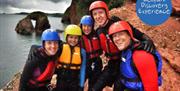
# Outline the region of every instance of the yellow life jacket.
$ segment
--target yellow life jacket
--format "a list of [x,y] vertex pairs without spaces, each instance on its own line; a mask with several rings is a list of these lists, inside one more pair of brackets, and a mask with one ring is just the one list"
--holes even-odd
[[71,50],[70,46],[67,44],[63,44],[62,52],[58,60],[58,64],[59,63],[57,67],[58,68],[72,69],[77,70],[75,69],[80,69],[81,61],[81,56],[80,47],[77,47],[77,46],[72,49],[74,50]]

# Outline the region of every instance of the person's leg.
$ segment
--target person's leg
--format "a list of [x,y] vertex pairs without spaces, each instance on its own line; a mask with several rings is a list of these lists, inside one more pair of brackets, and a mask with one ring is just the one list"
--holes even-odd
[[100,57],[97,57],[94,61],[94,66],[95,66],[94,70],[93,70],[96,76],[97,76],[101,75],[102,69],[103,66],[102,61]]
[[92,60],[87,60],[86,65],[86,79],[89,78],[90,75],[92,75],[92,69],[91,64],[92,66]]
[[88,61],[87,59],[87,63],[86,67],[87,65],[86,72],[86,76],[87,78],[85,79],[88,79],[88,91],[90,87],[91,89],[92,83],[92,81],[91,83],[93,74],[92,68],[93,60],[89,59]]
[[79,87],[79,80],[77,79],[72,80],[74,79],[72,79],[69,84],[68,90],[65,91],[78,91]]
[[94,62],[92,64],[94,68],[92,69],[92,73],[90,77],[89,78],[89,89],[92,88],[92,87],[96,82],[98,78],[101,74],[102,66],[102,62],[100,58],[98,57],[99,58],[94,58],[92,61]]
[[57,82],[56,89],[55,87],[53,91],[68,91],[66,89],[66,85],[67,83],[66,82],[62,80],[58,80]]
[[47,87],[45,86],[41,86],[43,87],[29,87],[25,90],[28,91],[49,91]]
[[109,77],[107,82],[107,86],[112,87],[112,86],[114,83],[118,78],[118,73],[120,72],[119,69],[120,64],[119,60],[109,60],[108,65],[109,70],[110,74],[110,77]]
[[92,78],[93,76],[92,74],[90,77],[89,75],[88,84],[88,91],[90,91],[91,87],[92,89],[93,83],[94,83]]
[[41,87],[39,87],[37,91],[51,91],[45,86]]
[[114,82],[114,86],[113,91],[124,91],[125,90],[125,86],[121,83],[120,79],[118,79]]

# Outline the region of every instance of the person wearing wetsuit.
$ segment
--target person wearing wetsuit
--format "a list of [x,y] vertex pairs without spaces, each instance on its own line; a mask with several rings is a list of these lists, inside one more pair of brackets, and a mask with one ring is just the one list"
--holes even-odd
[[58,53],[60,41],[60,38],[57,32],[53,29],[46,29],[42,34],[41,38],[42,42],[42,46],[39,46],[35,45],[31,46],[30,52],[29,53],[28,58],[24,67],[20,80],[19,91],[49,91],[47,87],[47,86],[50,82],[50,81],[55,69],[55,61],[56,61],[58,57]]
[[100,42],[99,38],[93,29],[93,23],[94,25],[92,17],[89,15],[85,15],[81,18],[80,22],[80,26],[82,30],[82,35],[83,33],[81,40],[81,47],[85,49],[86,51],[87,58],[86,69],[86,77],[88,80],[88,85],[89,91],[91,87],[92,89],[92,86],[96,83],[97,79],[100,75],[102,70],[103,64],[102,66],[102,61],[100,57],[100,55],[102,52],[102,50],[100,46]]
[[[96,1],[92,2],[89,8],[89,11],[94,21],[94,28],[99,37],[100,41],[100,43],[101,47],[105,54],[102,54],[101,58],[106,58],[108,62],[108,65],[106,66],[105,67],[102,74],[98,79],[97,83],[91,88],[97,91],[101,91],[106,85],[111,86],[114,82],[114,87],[116,90],[116,83],[115,81],[117,77],[116,76],[118,75],[116,75],[119,69],[118,69],[120,62],[121,61],[118,61],[120,57],[119,54],[121,53],[113,43],[111,39],[110,39],[108,34],[108,30],[111,24],[112,24],[117,21],[121,21],[122,20],[116,17],[110,18],[109,14],[109,10],[106,3],[102,1]],[[155,49],[155,47],[151,39],[146,35],[135,28],[131,25],[130,25],[133,31],[133,34],[135,38],[141,41],[141,45],[138,46],[139,49],[142,49],[147,51],[151,53],[153,53]]]
[[66,42],[61,44],[60,49],[62,49],[62,51],[60,53],[58,60],[57,66],[56,68],[57,80],[56,89],[55,87],[54,91],[83,91],[84,87],[85,78],[86,64],[86,52],[82,47],[81,49],[79,45],[80,39],[80,38],[82,34],[80,27],[76,25],[72,24],[69,24],[65,29],[64,35]]
[[119,82],[119,89],[118,91],[158,91],[158,85],[160,86],[162,83],[162,78],[161,74],[162,66],[162,59],[159,53],[155,50],[155,53],[152,54],[147,52],[143,50],[139,50],[135,48],[139,43],[141,41],[137,41],[133,35],[133,32],[130,26],[127,22],[123,21],[119,21],[114,23],[110,26],[109,31],[108,33],[113,42],[121,53],[121,62],[119,66],[118,80]]

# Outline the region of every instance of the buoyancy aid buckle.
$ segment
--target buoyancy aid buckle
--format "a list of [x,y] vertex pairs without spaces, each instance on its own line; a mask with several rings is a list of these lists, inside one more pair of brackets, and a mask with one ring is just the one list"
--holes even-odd
[[64,64],[60,63],[57,67],[59,69],[65,69],[78,70],[80,69],[80,65],[70,64]]

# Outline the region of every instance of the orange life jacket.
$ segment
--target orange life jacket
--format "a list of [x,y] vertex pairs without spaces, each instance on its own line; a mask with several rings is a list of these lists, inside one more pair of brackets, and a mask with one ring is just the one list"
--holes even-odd
[[82,62],[81,61],[81,56],[80,47],[75,46],[73,49],[73,52],[71,49],[69,45],[67,44],[63,44],[63,47],[62,52],[60,56],[58,61],[58,65],[57,68],[73,69],[75,70],[80,69],[80,66]]

